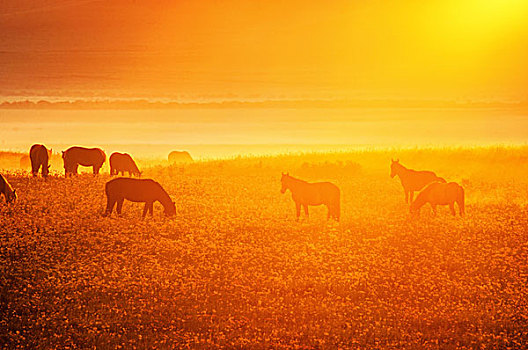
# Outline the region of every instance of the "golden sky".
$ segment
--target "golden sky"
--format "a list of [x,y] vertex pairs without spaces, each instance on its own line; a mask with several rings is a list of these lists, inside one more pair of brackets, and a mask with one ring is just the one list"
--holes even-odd
[[42,95],[47,96],[207,98],[325,98],[337,97],[360,98],[465,99],[527,99],[528,92],[528,0],[431,0],[297,1],[188,0],[176,1],[116,0],[108,1],[72,0],[8,0],[0,2],[0,46],[0,94],[6,96]]

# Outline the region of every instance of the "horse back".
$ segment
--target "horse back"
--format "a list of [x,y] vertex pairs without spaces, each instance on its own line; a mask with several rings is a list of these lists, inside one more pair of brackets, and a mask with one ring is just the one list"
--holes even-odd
[[454,202],[459,200],[464,197],[464,191],[462,187],[458,184],[454,182],[445,183],[439,182],[433,182],[426,187],[418,196],[423,195],[427,201],[436,204],[446,204]]
[[340,200],[340,189],[335,184],[328,182],[319,182],[317,183],[307,183],[302,185],[304,186],[299,186],[297,190],[292,193],[294,200],[298,201],[304,204],[313,205],[330,204],[334,204]]
[[63,157],[65,161],[72,162],[80,164],[84,166],[101,165],[105,162],[106,158],[105,152],[98,148],[86,148],[82,147],[74,146],[65,151]]
[[407,189],[413,191],[418,191],[422,189],[429,184],[439,181],[440,182],[447,182],[443,178],[439,178],[434,172],[430,171],[416,171],[412,170],[405,178],[402,178],[402,185]]
[[153,180],[149,179],[118,178],[117,178],[107,182],[105,188],[106,196],[118,199],[123,198],[135,202],[151,202],[159,199],[165,191],[163,189],[160,184]]
[[110,164],[111,168],[118,170],[122,170],[127,171],[134,173],[139,174],[139,170],[133,159],[129,154],[125,153],[121,153],[115,152],[110,157]]

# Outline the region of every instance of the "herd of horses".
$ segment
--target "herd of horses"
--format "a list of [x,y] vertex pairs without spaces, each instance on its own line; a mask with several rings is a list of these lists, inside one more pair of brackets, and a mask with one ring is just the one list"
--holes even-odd
[[[465,201],[463,188],[458,184],[454,182],[447,182],[444,178],[438,177],[433,171],[418,171],[406,168],[397,160],[391,160],[391,177],[399,176],[404,191],[406,203],[410,203],[410,212],[414,215],[418,215],[421,207],[428,203],[431,205],[434,215],[438,205],[449,205],[452,215],[456,215],[455,208],[455,203],[457,204],[460,216],[464,216],[465,212]],[[296,216],[298,221],[303,207],[305,216],[309,217],[308,206],[313,206],[324,205],[328,208],[327,219],[334,219],[339,222],[340,216],[340,189],[335,184],[328,182],[324,182],[310,183],[293,177],[288,174],[283,173],[281,179],[282,186],[281,193],[285,193],[289,189],[296,206]],[[414,192],[420,191],[415,200],[413,202]]]
[[[153,216],[153,204],[157,201],[163,205],[165,216],[173,216],[176,212],[175,205],[168,194],[159,183],[151,179],[140,179],[141,173],[132,157],[126,153],[115,152],[109,157],[111,175],[124,175],[135,176],[139,178],[125,177],[116,178],[107,182],[105,186],[105,192],[107,199],[107,204],[104,216],[110,216],[116,206],[116,213],[121,214],[124,200],[144,203],[143,218],[149,213]],[[452,214],[456,216],[455,207],[455,202],[458,206],[460,216],[464,215],[465,209],[463,188],[455,182],[448,182],[431,171],[418,171],[406,168],[397,160],[391,160],[391,178],[399,176],[405,195],[405,201],[410,204],[410,210],[411,214],[417,215],[421,207],[429,202],[435,215],[437,205],[449,205]],[[308,207],[323,205],[327,207],[327,219],[340,220],[340,210],[341,192],[338,186],[330,182],[321,182],[311,183],[291,176],[287,173],[283,173],[281,179],[281,194],[290,191],[296,207],[296,217],[298,221],[303,208],[307,219],[309,215]],[[92,167],[94,176],[98,174],[106,159],[106,153],[99,148],[87,148],[74,146],[61,153],[66,177],[77,174],[79,165],[87,167]],[[49,174],[51,150],[40,144],[35,144],[30,149],[29,153],[33,177],[40,172],[45,179]],[[17,199],[16,191],[0,173],[0,194],[4,195],[5,201],[9,203]],[[168,157],[171,162],[171,154],[175,157],[183,156],[186,161],[193,160],[187,152],[179,152],[175,156],[173,151]],[[420,191],[414,200],[412,200],[416,191]]]

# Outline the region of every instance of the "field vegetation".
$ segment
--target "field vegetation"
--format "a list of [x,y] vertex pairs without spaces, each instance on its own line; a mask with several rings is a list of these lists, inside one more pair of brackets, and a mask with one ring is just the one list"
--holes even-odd
[[[528,147],[492,147],[373,150],[344,153],[302,154],[196,162],[185,167],[150,164],[142,174],[161,183],[176,203],[177,215],[172,218],[163,218],[161,205],[155,204],[153,218],[141,219],[142,205],[125,201],[123,216],[102,217],[106,203],[104,186],[111,176],[84,174],[69,179],[57,172],[47,180],[30,177],[27,172],[3,171],[19,195],[15,205],[0,204],[0,343],[2,348],[246,348],[265,349],[269,348],[496,349],[528,348]],[[432,170],[449,181],[456,181],[466,189],[466,218],[452,217],[447,207],[440,208],[437,217],[425,206],[418,218],[410,218],[400,181],[389,177],[391,157],[411,168]],[[326,222],[326,208],[311,206],[311,218],[296,223],[293,200],[279,191],[281,171],[311,181],[333,181],[342,190],[341,223]]]

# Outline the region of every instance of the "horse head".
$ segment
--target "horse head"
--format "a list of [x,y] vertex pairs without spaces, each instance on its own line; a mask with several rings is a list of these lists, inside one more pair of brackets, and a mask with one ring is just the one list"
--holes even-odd
[[176,214],[176,210],[175,203],[174,201],[171,201],[172,204],[165,207],[164,208],[164,214],[166,217],[173,216]]
[[281,182],[281,193],[284,194],[288,188],[289,173],[282,173]]
[[391,160],[391,171],[390,175],[392,179],[393,178],[398,174],[398,169],[400,168],[399,159],[396,160],[392,159]]
[[13,191],[9,194],[6,196],[6,202],[8,203],[13,202],[17,199],[16,190],[17,189],[13,189]]

